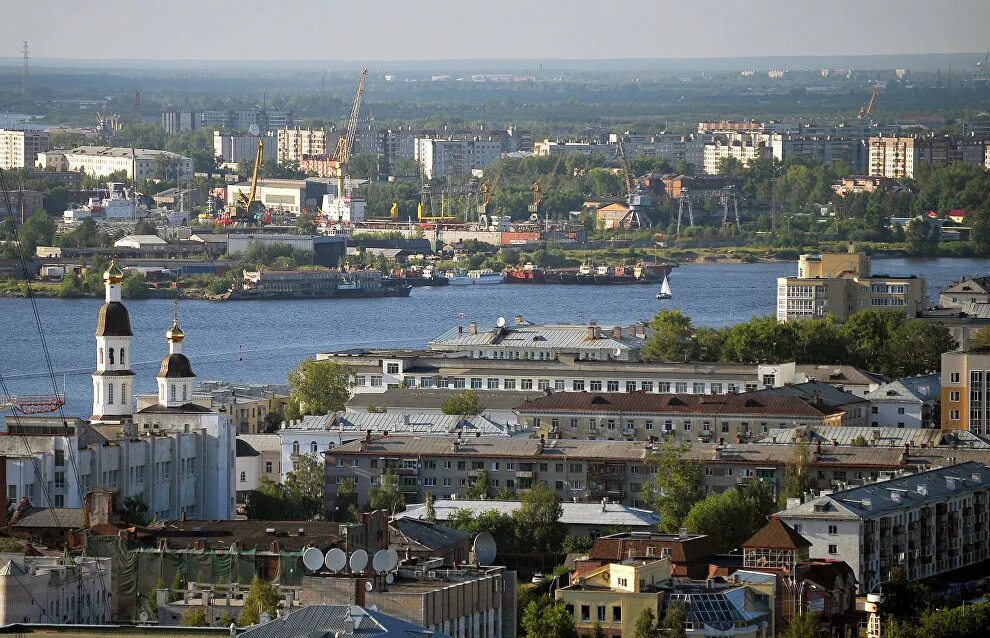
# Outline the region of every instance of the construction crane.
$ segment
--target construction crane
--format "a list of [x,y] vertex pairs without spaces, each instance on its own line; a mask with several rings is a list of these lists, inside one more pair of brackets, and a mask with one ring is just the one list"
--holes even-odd
[[245,195],[244,191],[239,191],[236,197],[232,212],[229,212],[222,221],[222,225],[226,226],[232,223],[236,223],[253,224],[256,220],[251,214],[251,208],[256,198],[259,172],[260,167],[263,161],[264,144],[263,140],[259,139],[251,181],[249,194]]
[[553,164],[549,173],[532,183],[531,189],[533,193],[533,203],[529,205],[528,209],[531,214],[531,221],[537,221],[539,216],[540,207],[544,199],[544,194],[550,191],[551,187],[554,183],[556,176],[557,170],[563,158],[563,154],[559,154]]
[[355,97],[353,103],[345,134],[338,141],[336,149],[330,163],[331,171],[337,176],[337,197],[344,197],[344,190],[346,166],[350,160],[359,119],[359,115],[368,69],[364,68],[361,72]]
[[650,227],[649,218],[639,210],[648,203],[648,198],[640,192],[638,185],[635,186],[620,134],[618,138],[618,147],[622,168],[626,182],[628,211],[619,223],[619,227],[638,228]]
[[879,83],[873,86],[871,95],[867,103],[864,107],[861,107],[857,115],[858,120],[870,115],[876,99],[879,93],[881,87]]

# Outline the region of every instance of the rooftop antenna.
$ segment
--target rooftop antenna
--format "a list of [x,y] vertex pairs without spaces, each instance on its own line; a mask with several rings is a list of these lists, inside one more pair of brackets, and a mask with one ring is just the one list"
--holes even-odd
[[30,53],[28,41],[23,41],[22,49],[21,53],[23,62],[22,75],[22,95],[26,98],[29,94],[29,53]]

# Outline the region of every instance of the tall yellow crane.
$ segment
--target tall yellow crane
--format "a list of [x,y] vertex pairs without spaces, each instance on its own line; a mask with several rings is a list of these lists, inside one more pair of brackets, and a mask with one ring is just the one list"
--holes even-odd
[[867,104],[863,107],[861,107],[857,115],[857,119],[862,119],[865,117],[870,115],[876,99],[881,89],[880,83],[873,86],[871,95]]
[[259,170],[263,160],[264,143],[262,139],[259,139],[251,181],[249,194],[245,195],[244,190],[237,193],[232,213],[229,220],[230,223],[253,223],[255,220],[251,214],[251,208],[257,194]]
[[337,194],[341,198],[344,194],[344,187],[346,166],[350,159],[359,118],[359,113],[363,95],[368,69],[364,68],[361,72],[357,89],[345,134],[338,141],[336,149],[331,161],[330,167],[336,174],[338,187]]

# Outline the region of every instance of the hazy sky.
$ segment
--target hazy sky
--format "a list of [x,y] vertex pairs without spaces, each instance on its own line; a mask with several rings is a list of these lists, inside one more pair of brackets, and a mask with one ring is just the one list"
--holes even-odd
[[990,0],[446,0],[2,0],[4,17],[0,22],[0,57],[17,57],[22,40],[29,40],[33,57],[136,59],[365,60],[497,58],[671,58],[841,54],[947,53],[981,51],[989,47]]

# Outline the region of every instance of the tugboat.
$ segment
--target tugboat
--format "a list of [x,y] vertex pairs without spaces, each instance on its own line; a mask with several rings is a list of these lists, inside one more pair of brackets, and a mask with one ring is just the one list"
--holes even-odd
[[665,276],[662,283],[661,290],[656,295],[656,299],[660,300],[671,299],[672,295],[671,289],[668,282],[668,280]]

